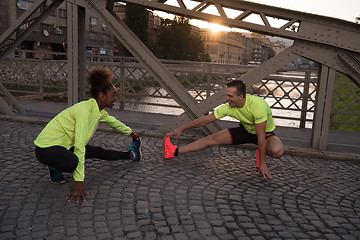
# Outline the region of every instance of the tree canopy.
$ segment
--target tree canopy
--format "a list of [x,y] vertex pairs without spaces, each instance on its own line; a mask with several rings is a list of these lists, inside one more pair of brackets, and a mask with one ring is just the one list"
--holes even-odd
[[127,3],[126,5],[125,16],[125,20],[124,20],[126,24],[139,38],[145,45],[149,46],[148,24],[149,18],[149,14],[145,7],[141,5],[131,3]]
[[168,59],[180,60],[203,61],[210,61],[209,57],[205,50],[204,44],[199,33],[199,32],[192,30],[192,27],[189,23],[189,19],[184,17],[175,17],[174,20],[166,19],[162,21],[161,26],[161,30],[159,38],[159,42],[157,48],[156,54],[159,58]]

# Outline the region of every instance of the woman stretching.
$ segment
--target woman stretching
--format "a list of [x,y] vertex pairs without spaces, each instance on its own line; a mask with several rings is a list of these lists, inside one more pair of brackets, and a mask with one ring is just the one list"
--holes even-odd
[[[90,91],[92,97],[89,100],[80,102],[62,111],[50,121],[38,136],[34,142],[36,146],[35,151],[36,156],[39,162],[48,166],[50,174],[50,183],[65,183],[62,172],[73,173],[74,183],[72,191],[67,197],[68,201],[76,198],[78,202],[80,198],[84,201],[87,194],[84,185],[85,173],[85,158],[97,158],[107,160],[116,160],[127,159],[137,161],[141,160],[140,144],[141,144],[139,136],[131,130],[131,128],[109,115],[105,108],[106,107],[112,108],[116,100],[116,89],[112,82],[112,73],[102,68],[97,68],[90,73],[88,80],[91,86]],[[125,135],[130,135],[133,141],[129,150],[124,152],[102,149],[104,148],[86,145],[96,130],[100,121]]]

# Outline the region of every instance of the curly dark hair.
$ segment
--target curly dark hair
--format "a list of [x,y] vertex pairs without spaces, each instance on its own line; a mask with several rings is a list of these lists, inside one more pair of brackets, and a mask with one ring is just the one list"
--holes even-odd
[[242,93],[243,97],[246,97],[246,87],[245,83],[241,80],[234,80],[227,82],[225,85],[228,87],[235,87],[236,89],[236,93],[239,97]]
[[105,68],[98,67],[96,68],[90,72],[88,79],[90,85],[91,85],[90,89],[90,93],[93,98],[97,99],[99,92],[103,92],[105,94],[113,85],[112,81],[113,73]]

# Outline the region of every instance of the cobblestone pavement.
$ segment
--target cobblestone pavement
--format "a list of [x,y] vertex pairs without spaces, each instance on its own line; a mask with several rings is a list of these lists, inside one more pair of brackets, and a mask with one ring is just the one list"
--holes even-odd
[[[72,174],[65,174],[67,183],[63,185],[49,184],[47,168],[36,161],[33,150],[33,141],[44,126],[35,124],[4,121],[0,121],[0,218],[1,224],[0,239],[137,239],[277,239],[360,239],[360,162],[333,161],[287,155],[278,160],[269,159],[269,167],[275,177],[269,181],[255,174],[255,152],[237,147],[212,147],[200,152],[183,155],[174,160],[164,161],[162,150],[162,139],[158,138],[143,137],[142,146],[143,158],[142,162],[86,160],[86,188],[89,193],[86,202],[67,202],[65,198],[72,188]],[[126,150],[130,145],[131,139],[120,134],[98,131],[90,142],[94,145],[99,145],[107,148]]]

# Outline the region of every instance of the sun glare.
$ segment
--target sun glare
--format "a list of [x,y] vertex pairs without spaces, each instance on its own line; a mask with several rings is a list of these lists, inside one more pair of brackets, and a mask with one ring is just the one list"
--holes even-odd
[[216,33],[220,31],[230,31],[230,28],[228,27],[223,26],[218,24],[212,23],[207,23],[209,22],[193,19],[191,19],[191,24],[193,24],[201,28],[205,28],[209,29],[214,33]]
[[210,23],[209,26],[212,32],[215,33],[216,33],[222,30],[222,28],[225,28],[223,26],[216,24],[214,24]]

